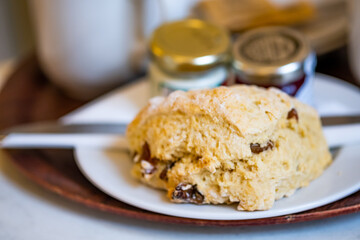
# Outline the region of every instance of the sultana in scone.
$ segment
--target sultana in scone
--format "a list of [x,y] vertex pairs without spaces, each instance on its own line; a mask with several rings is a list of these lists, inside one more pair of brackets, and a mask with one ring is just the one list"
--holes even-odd
[[308,185],[310,181],[318,177],[331,162],[331,156],[322,132],[319,116],[314,109],[275,89],[266,90],[258,87],[241,85],[232,87],[220,87],[215,89],[185,92],[178,91],[165,98],[161,97],[153,98],[128,127],[127,136],[131,149],[134,153],[134,163],[133,172],[134,176],[150,186],[166,190],[171,201],[181,203],[212,204],[228,204],[236,202],[239,210],[265,210],[271,208],[275,200],[293,194],[296,189]]

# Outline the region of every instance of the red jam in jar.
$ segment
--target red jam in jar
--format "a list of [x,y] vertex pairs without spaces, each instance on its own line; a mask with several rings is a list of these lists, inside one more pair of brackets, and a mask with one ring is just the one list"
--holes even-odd
[[[283,85],[261,85],[260,83],[260,86],[267,88],[271,87],[275,87],[280,89],[289,95],[296,97],[295,96],[298,91],[303,85],[305,81],[305,75],[304,75],[299,79],[294,81]],[[244,84],[250,84],[250,83],[243,81],[238,77],[236,77],[235,82],[235,83]]]
[[242,84],[256,85],[264,87],[275,87],[280,89],[290,95],[293,96],[306,103],[312,105],[312,84],[316,58],[305,38],[298,32],[292,29],[284,27],[266,27],[252,30],[245,33],[238,37],[233,47],[233,68],[235,76],[235,83]]

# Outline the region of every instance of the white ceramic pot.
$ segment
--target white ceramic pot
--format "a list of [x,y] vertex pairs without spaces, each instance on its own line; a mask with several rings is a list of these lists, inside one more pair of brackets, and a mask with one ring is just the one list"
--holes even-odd
[[135,43],[133,5],[131,1],[108,0],[104,1],[92,0],[31,0],[31,4],[37,37],[37,49],[42,66],[45,72],[55,84],[62,88],[71,96],[82,99],[89,99],[109,89],[134,74],[131,58]]
[[104,1],[94,0],[29,0],[32,11],[37,38],[37,48],[42,68],[52,81],[70,95],[80,99],[89,99],[112,88],[135,74],[136,70],[142,65],[146,50],[146,38],[151,34],[152,30],[164,21],[177,19],[185,17],[191,7],[197,0],[185,0],[178,2],[171,0],[108,0]]

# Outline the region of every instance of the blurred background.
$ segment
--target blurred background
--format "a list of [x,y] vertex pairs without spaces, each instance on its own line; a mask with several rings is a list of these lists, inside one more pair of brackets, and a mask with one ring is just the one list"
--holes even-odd
[[0,60],[3,60],[11,58],[15,58],[26,55],[33,50],[35,45],[33,25],[30,18],[29,7],[27,1],[17,0],[1,0],[0,3]]
[[[351,67],[356,80],[360,78],[360,71],[358,67],[360,60],[360,51],[357,45],[360,38],[360,22],[358,14],[352,14],[360,11],[360,1],[354,0],[184,0],[180,1],[164,0],[109,0],[100,2],[95,0],[64,0],[60,1],[50,0],[0,0],[0,62],[17,62],[26,56],[33,55],[39,60],[41,68],[49,80],[73,97],[81,99],[89,99],[99,95],[140,74],[148,71],[149,52],[154,50],[149,48],[149,40],[157,28],[169,22],[190,18],[196,18],[223,28],[230,33],[232,43],[240,35],[249,30],[269,26],[287,26],[300,32],[308,41],[319,59],[318,70],[330,69],[328,74],[341,77],[351,76],[348,68]],[[346,61],[346,67],[341,70],[343,74],[337,74],[335,57],[342,62]],[[332,62],[326,59],[335,51],[336,55],[331,57]],[[84,86],[88,92],[83,93]],[[352,82],[356,83],[351,75]]]
[[[189,16],[193,16],[215,22],[234,32],[265,25],[279,24],[292,26],[304,31],[309,36],[318,52],[324,53],[346,44],[350,13],[347,10],[347,4],[352,1],[340,0],[309,0],[305,1],[293,0],[226,0],[222,1],[210,0],[184,0],[180,1],[162,0],[133,0],[123,5],[135,16],[142,19],[141,29],[137,29],[139,37],[148,37],[155,28],[165,21],[178,20]],[[71,12],[70,8],[76,8],[83,2],[82,9],[78,9],[78,17],[81,18],[81,11],[91,11],[91,7],[85,7],[92,4],[92,1],[88,2],[77,0],[80,4],[75,4],[70,1],[64,1],[60,5],[54,1],[49,2],[38,0],[0,0],[0,60],[22,56],[32,51],[36,44],[34,12],[40,12],[31,8],[42,8],[37,5],[53,5],[54,10]],[[113,0],[108,0],[108,4],[117,5]],[[113,26],[106,27],[117,27],[115,22]],[[68,10],[64,5],[68,5]]]

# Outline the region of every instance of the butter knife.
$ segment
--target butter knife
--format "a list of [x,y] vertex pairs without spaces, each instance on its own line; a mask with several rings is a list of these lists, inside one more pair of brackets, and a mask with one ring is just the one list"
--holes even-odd
[[[27,147],[58,147],[60,148],[67,147],[71,148],[77,145],[84,145],[100,147],[121,148],[125,148],[127,145],[124,135],[127,125],[123,124],[64,124],[54,121],[52,122],[43,122],[26,124],[13,127],[0,132],[0,145],[4,148]],[[335,147],[347,144],[360,142],[360,116],[356,115],[352,116],[336,116],[322,117],[321,120],[324,127],[324,133],[328,143],[329,147]]]
[[[1,135],[7,135],[17,133],[17,134],[21,133],[46,134],[97,134],[95,133],[104,134],[124,134],[126,130],[127,124],[120,123],[118,124],[111,123],[107,124],[100,124],[94,123],[86,124],[62,124],[61,122],[53,121],[48,122],[42,122],[19,125],[5,130],[0,132]],[[355,115],[353,116],[337,116],[321,117],[321,121],[323,126],[331,126],[351,124],[360,123],[360,115]]]

